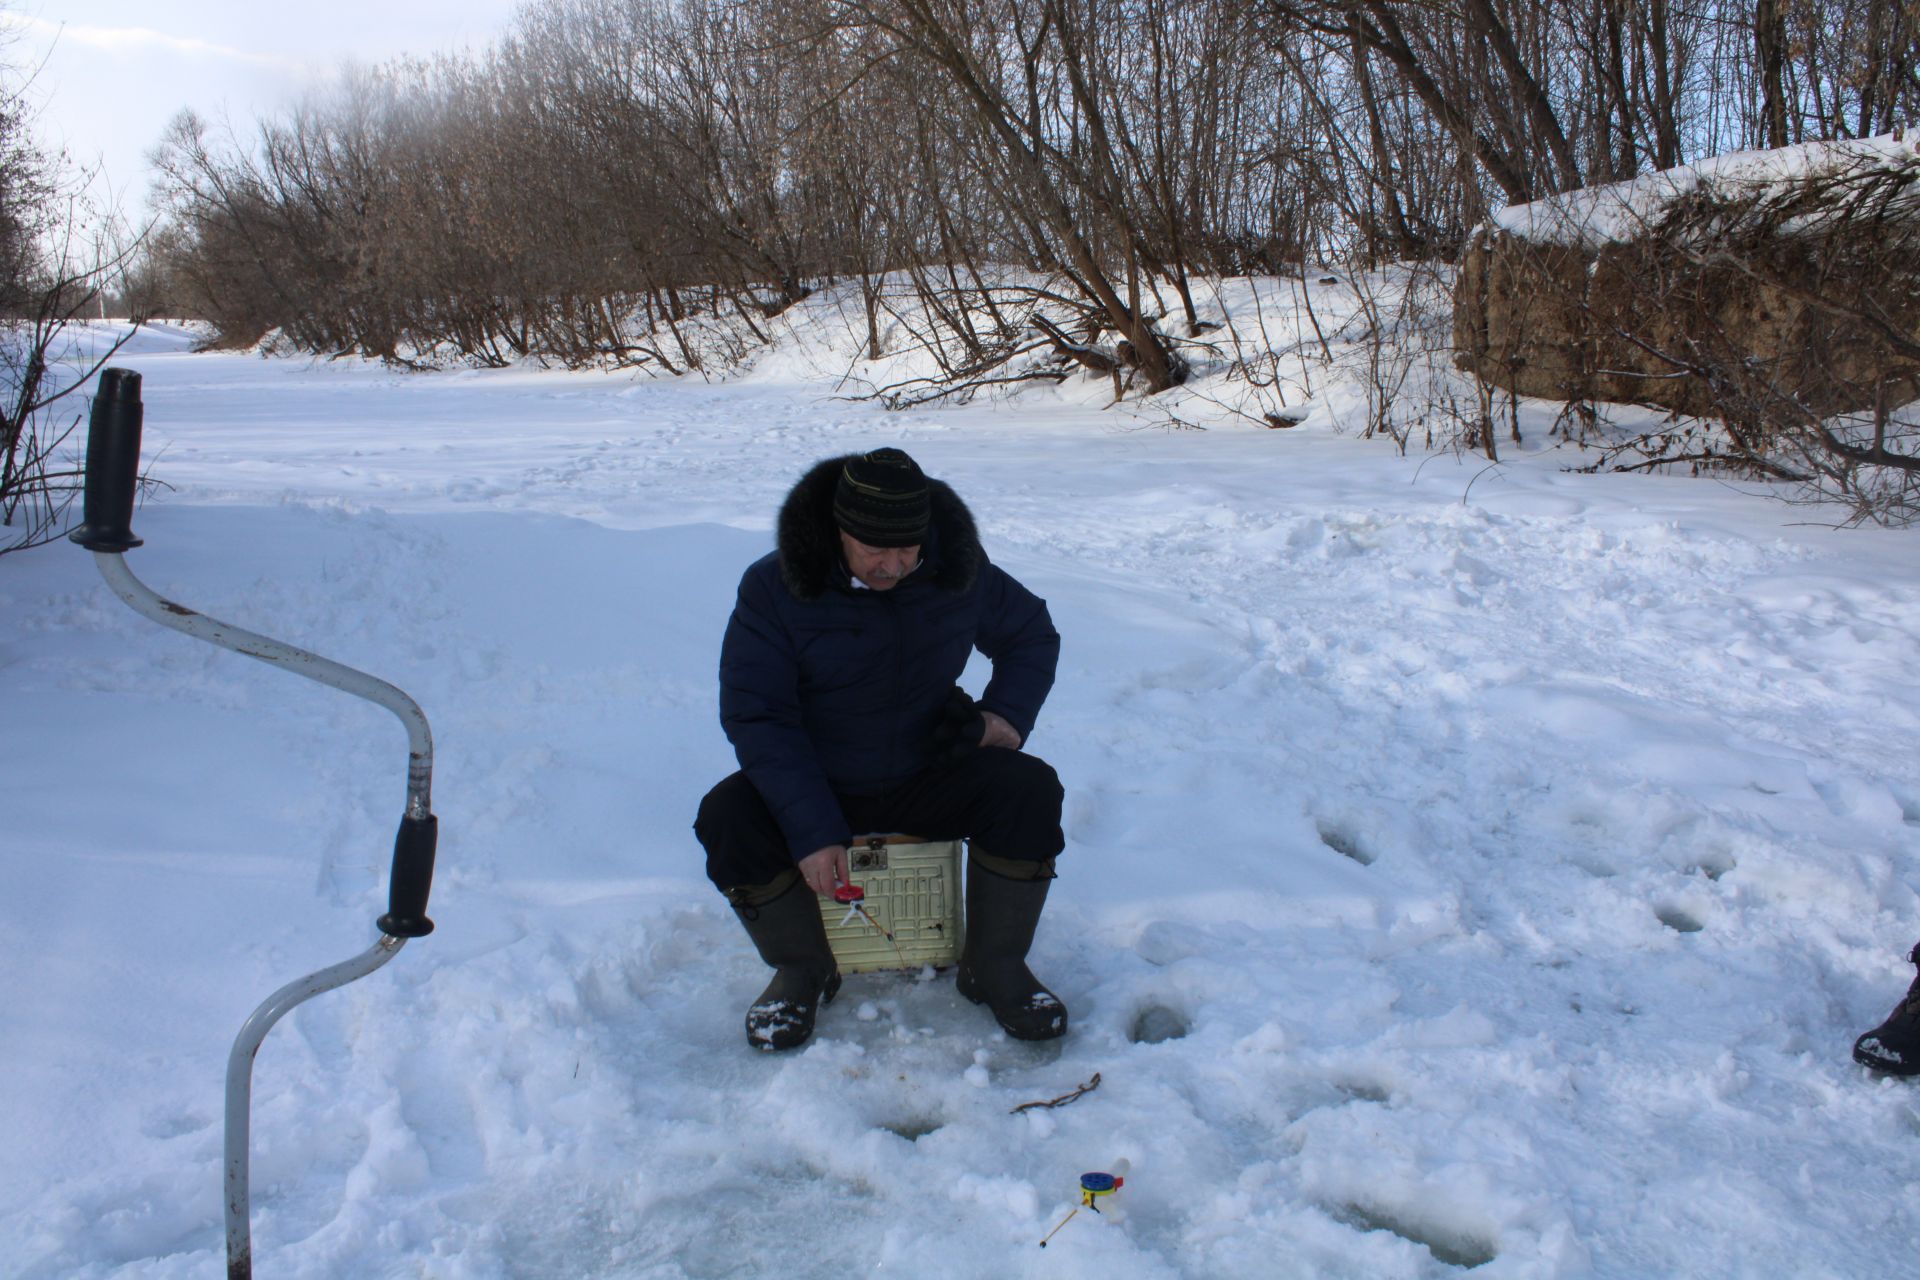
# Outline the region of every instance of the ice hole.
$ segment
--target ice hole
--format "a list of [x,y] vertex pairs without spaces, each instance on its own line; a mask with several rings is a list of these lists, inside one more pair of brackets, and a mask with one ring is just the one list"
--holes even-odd
[[1136,1014],[1129,1032],[1129,1041],[1136,1044],[1154,1044],[1184,1038],[1191,1027],[1184,1015],[1160,1005],[1149,1005]]
[[1656,914],[1661,923],[1682,934],[1701,932],[1704,927],[1703,923],[1692,914],[1678,907],[1669,905],[1657,909]]
[[942,1121],[929,1117],[909,1117],[895,1121],[882,1123],[879,1127],[911,1142],[916,1142],[921,1138],[940,1130],[943,1126]]

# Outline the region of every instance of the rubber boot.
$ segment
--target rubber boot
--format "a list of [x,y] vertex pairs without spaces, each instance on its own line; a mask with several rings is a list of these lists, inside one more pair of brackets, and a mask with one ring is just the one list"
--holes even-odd
[[1060,1000],[1033,976],[1025,962],[1053,877],[1053,859],[1031,862],[997,858],[975,851],[969,859],[966,888],[966,919],[963,954],[958,967],[957,990],[971,1002],[986,1004],[1006,1034],[1021,1040],[1047,1040],[1066,1033],[1069,1013]]
[[[1852,1051],[1856,1062],[1877,1072],[1900,1076],[1920,1075],[1920,976],[1917,976],[1905,996],[1883,1023],[1857,1040]],[[1909,960],[1920,968],[1920,944],[1909,954]]]
[[842,982],[827,938],[819,904],[796,871],[780,876],[768,884],[730,889],[726,894],[763,961],[776,970],[771,981],[746,1013],[745,1024],[748,1043],[769,1052],[799,1047],[812,1035],[818,1008],[832,1001]]

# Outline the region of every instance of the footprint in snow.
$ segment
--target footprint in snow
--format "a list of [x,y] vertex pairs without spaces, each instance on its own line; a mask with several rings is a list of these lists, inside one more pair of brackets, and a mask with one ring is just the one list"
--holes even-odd
[[1371,865],[1375,860],[1375,855],[1364,847],[1357,837],[1334,825],[1323,821],[1317,824],[1318,835],[1324,845],[1363,866]]
[[1470,1270],[1491,1263],[1498,1255],[1493,1245],[1471,1230],[1456,1230],[1439,1223],[1419,1221],[1390,1207],[1346,1203],[1330,1207],[1329,1211],[1335,1219],[1362,1232],[1383,1231],[1426,1248],[1436,1260],[1449,1266]]

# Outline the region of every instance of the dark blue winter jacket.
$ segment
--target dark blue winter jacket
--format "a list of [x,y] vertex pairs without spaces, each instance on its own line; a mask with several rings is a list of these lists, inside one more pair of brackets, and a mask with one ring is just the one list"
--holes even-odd
[[1053,681],[1060,642],[1043,601],[987,560],[968,509],[947,485],[931,480],[932,524],[919,568],[889,591],[857,588],[845,566],[830,508],[842,457],[815,465],[790,493],[780,512],[776,550],[747,568],[721,649],[719,714],[742,768],[776,816],[795,859],[851,837],[836,794],[878,795],[934,762],[933,733],[974,648],[991,660],[992,677],[978,701],[1028,739]]

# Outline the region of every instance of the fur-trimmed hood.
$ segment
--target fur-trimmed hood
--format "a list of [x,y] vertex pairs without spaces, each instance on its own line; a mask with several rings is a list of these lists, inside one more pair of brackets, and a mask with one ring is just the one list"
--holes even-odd
[[[790,592],[800,600],[814,600],[832,587],[845,584],[848,578],[831,509],[840,470],[854,454],[831,457],[816,464],[797,482],[782,504],[775,529],[782,580]],[[983,556],[975,522],[968,507],[947,484],[928,478],[932,525],[921,555],[935,587],[952,591],[967,591],[978,577]]]

